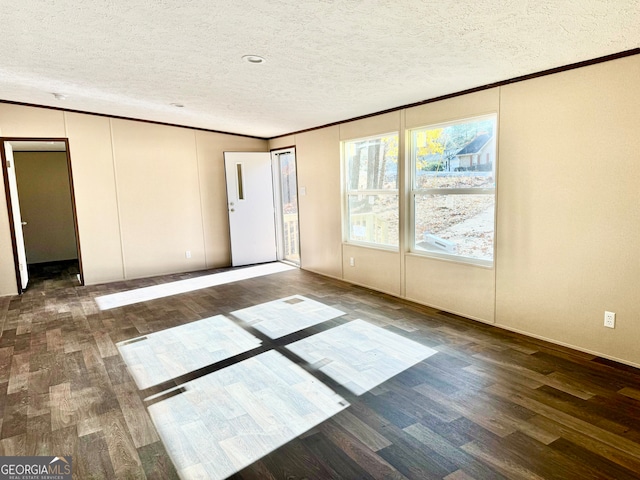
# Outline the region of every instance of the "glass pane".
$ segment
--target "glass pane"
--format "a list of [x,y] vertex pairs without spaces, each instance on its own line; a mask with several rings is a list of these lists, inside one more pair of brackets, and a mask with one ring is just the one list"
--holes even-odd
[[473,195],[415,195],[415,250],[420,251],[425,251],[449,254],[491,261],[493,260],[494,222],[494,208],[495,198],[493,194]]
[[236,164],[237,172],[237,183],[238,199],[240,200],[244,200],[243,177],[243,165],[242,163],[238,163]]
[[418,189],[439,188],[495,188],[495,150],[496,116],[478,119],[435,128],[431,127],[412,131],[412,144],[414,164],[414,187]]
[[398,246],[398,196],[394,194],[385,194],[381,195],[349,195],[348,201],[349,219],[349,240],[373,243],[394,246]]
[[347,175],[347,190],[351,191],[356,190],[397,189],[398,153],[398,135],[388,135],[371,139],[351,141],[345,143],[345,151]]
[[297,187],[296,178],[296,167],[295,156],[293,153],[279,154],[280,172],[281,198],[282,202],[282,229],[283,255],[284,259],[299,264],[300,259],[299,252],[298,217]]

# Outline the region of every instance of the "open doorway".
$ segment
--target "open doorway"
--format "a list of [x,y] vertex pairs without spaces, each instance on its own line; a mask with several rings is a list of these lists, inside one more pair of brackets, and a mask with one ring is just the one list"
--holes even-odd
[[277,252],[278,260],[300,265],[300,251],[297,184],[297,176],[295,146],[282,149],[271,151],[276,212]]
[[1,138],[3,173],[10,223],[18,292],[22,293],[28,288],[47,280],[70,279],[82,285],[82,269],[71,167],[67,139]]

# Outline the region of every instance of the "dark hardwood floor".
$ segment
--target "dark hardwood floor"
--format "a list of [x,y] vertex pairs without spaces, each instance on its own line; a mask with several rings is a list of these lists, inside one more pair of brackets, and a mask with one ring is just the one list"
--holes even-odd
[[[150,410],[185,389],[165,391],[225,370],[261,353],[275,351],[339,395],[349,406],[232,475],[233,479],[426,479],[431,478],[462,479],[623,479],[640,478],[640,370],[513,333],[300,270],[292,270],[100,312],[94,300],[97,296],[215,273],[203,272],[85,287],[78,286],[73,266],[65,264],[32,274],[32,286],[20,297],[0,298],[0,455],[73,455],[74,479],[179,478],[174,459],[187,452],[164,445]],[[139,390],[118,349],[118,343],[221,314],[263,342],[256,351],[243,352],[151,388]],[[349,323],[357,319],[423,345],[437,352],[359,396],[319,367],[327,363],[309,364],[286,348],[292,343]],[[300,295],[346,313],[341,316],[274,340],[234,317],[231,312],[292,295]],[[187,439],[200,458],[213,448],[213,438],[191,434]],[[200,401],[200,409],[224,413],[213,395]],[[181,473],[184,478],[201,478],[206,475],[197,463],[194,468]],[[185,432],[195,432],[200,419],[184,418]],[[237,417],[238,425],[230,435],[241,434],[246,415]],[[179,420],[183,412],[169,412]]]

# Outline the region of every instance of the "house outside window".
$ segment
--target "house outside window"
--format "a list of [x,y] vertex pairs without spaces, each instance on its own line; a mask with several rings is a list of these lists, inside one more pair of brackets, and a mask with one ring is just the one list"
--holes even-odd
[[398,133],[383,135],[343,142],[343,150],[345,186],[345,237],[348,242],[397,249],[399,241],[398,184]]
[[456,122],[419,128],[410,131],[410,148],[412,163],[412,187],[411,192],[412,206],[413,244],[411,249],[413,253],[421,254],[488,266],[493,266],[495,219],[496,153],[497,115],[491,115],[461,120]]

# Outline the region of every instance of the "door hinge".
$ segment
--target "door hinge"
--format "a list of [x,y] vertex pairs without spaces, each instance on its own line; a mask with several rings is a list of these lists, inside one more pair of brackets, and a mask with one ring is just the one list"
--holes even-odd
[[7,168],[11,168],[11,164],[10,160],[5,161],[7,162]]

